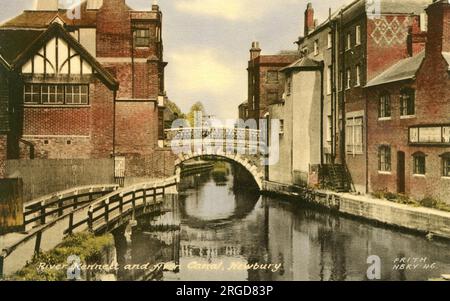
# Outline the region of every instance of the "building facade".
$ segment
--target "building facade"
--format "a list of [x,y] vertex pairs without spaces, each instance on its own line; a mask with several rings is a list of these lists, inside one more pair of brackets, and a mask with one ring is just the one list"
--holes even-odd
[[449,168],[450,164],[450,57],[450,4],[446,1],[437,1],[427,8],[429,22],[426,49],[412,57],[402,60],[375,78],[367,84],[369,155],[369,190],[406,194],[418,200],[429,197],[439,200],[450,202]]
[[248,119],[258,120],[264,118],[264,116],[268,111],[268,105],[281,101],[284,89],[284,79],[283,74],[279,73],[280,69],[291,64],[299,58],[298,54],[294,53],[290,53],[274,55],[261,55],[261,49],[259,46],[259,42],[253,42],[250,51],[250,59],[248,63]]
[[[311,144],[322,145],[317,152],[321,154],[320,163],[321,167],[315,167],[311,161],[308,185],[315,185],[318,172],[327,172],[331,165],[331,174],[326,176],[344,179],[346,183],[337,183],[337,186],[348,186],[348,182],[354,183],[352,189],[364,193],[369,191],[368,179],[367,120],[366,94],[364,88],[366,83],[397,62],[419,52],[425,45],[426,16],[423,11],[431,1],[423,0],[411,0],[401,4],[390,1],[376,1],[375,8],[372,1],[359,0],[353,2],[330,15],[326,21],[320,24],[314,19],[314,9],[309,3],[305,11],[305,33],[297,41],[298,49],[302,56],[323,65],[323,76],[315,83],[303,88],[313,91],[320,87],[324,98],[315,105],[321,125],[319,134],[314,137],[317,141]],[[293,117],[298,114],[307,120],[312,114],[298,105],[298,110],[293,112]],[[306,100],[302,97],[291,100],[295,103],[308,103],[310,99]],[[276,116],[289,125],[286,119],[292,119],[292,116]]]
[[17,76],[8,84],[8,92],[0,89],[1,94],[9,93],[9,108],[9,118],[7,159],[75,159],[123,157],[135,159],[141,157],[152,156],[162,144],[164,129],[163,115],[165,94],[164,81],[164,69],[167,64],[163,59],[162,29],[162,13],[156,4],[146,11],[137,11],[130,8],[124,0],[85,0],[78,6],[68,9],[59,9],[57,0],[43,1],[38,0],[34,10],[28,10],[0,25],[0,53],[7,64],[11,65],[10,76]]

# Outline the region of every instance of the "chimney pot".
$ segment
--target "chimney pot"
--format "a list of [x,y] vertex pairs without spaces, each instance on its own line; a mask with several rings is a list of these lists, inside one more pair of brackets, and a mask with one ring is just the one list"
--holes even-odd
[[315,29],[314,9],[313,8],[312,3],[308,3],[305,12],[304,16],[305,20],[304,27],[304,36],[306,37],[311,32]]

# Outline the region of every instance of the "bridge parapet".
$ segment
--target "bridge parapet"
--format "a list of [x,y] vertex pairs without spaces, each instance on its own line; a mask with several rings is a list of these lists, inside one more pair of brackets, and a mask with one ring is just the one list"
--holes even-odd
[[193,153],[198,155],[207,154],[209,155],[214,154],[220,155],[227,154],[243,154],[258,155],[265,154],[267,147],[264,137],[260,131],[246,128],[207,127],[206,127],[200,128],[190,128],[170,129],[165,131],[166,136],[165,145],[172,148],[172,151],[177,154],[189,154]]

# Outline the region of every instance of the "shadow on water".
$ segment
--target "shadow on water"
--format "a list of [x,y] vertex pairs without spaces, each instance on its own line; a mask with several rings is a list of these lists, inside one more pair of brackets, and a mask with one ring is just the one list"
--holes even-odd
[[380,256],[381,280],[426,280],[450,273],[450,253],[448,243],[429,241],[421,237],[376,226],[333,214],[326,211],[268,197],[262,197],[247,184],[252,179],[241,179],[245,175],[226,163],[227,171],[223,170],[224,165],[219,166],[222,171],[213,175],[212,171],[200,173],[183,178],[180,187],[180,194],[166,200],[164,214],[140,218],[134,227],[129,226],[115,233],[117,254],[119,266],[134,265],[134,269],[121,269],[116,277],[120,280],[318,280],[326,281],[349,280],[367,280],[367,258],[372,255]]

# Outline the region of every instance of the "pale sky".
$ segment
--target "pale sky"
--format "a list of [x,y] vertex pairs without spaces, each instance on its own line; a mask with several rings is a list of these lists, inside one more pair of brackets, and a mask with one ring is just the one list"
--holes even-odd
[[[296,50],[294,42],[303,32],[303,17],[307,2],[312,2],[319,23],[326,19],[330,7],[334,10],[350,0],[241,0],[158,0],[164,15],[163,23],[165,59],[169,64],[166,69],[166,88],[169,98],[180,106],[183,111],[188,111],[191,105],[197,101],[203,102],[208,113],[223,119],[237,117],[237,106],[247,99],[247,74],[246,70],[250,45],[253,40],[259,41],[264,54],[276,53],[281,50]],[[18,14],[23,10],[32,8],[34,0],[1,0],[0,20],[4,20]],[[153,0],[127,0],[127,4],[136,9],[150,9]],[[59,0],[64,4],[73,0]]]

